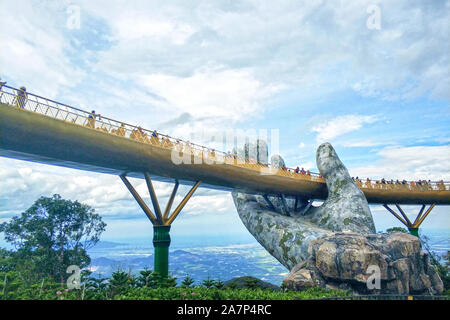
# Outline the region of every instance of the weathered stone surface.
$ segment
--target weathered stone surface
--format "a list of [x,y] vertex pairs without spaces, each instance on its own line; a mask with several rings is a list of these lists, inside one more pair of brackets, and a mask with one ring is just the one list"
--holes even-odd
[[[266,250],[291,271],[284,284],[293,289],[300,289],[313,286],[329,288],[349,289],[358,292],[367,292],[366,282],[369,276],[366,269],[372,265],[380,267],[382,285],[381,292],[392,293],[438,293],[443,291],[442,282],[428,261],[427,255],[422,252],[420,244],[416,237],[404,234],[376,234],[373,219],[365,196],[353,181],[331,145],[326,143],[318,147],[316,159],[319,170],[326,181],[329,193],[326,201],[320,207],[312,207],[304,200],[295,208],[295,199],[273,196],[264,198],[260,195],[250,195],[237,192],[232,193],[239,216],[249,231]],[[285,164],[279,155],[271,157],[272,166],[279,168]]]
[[[268,148],[267,144],[264,140],[260,139],[257,139],[256,143],[254,144],[254,148],[257,150],[252,151],[251,155],[252,154],[256,154],[256,160],[260,162],[260,163],[267,164],[268,162]],[[250,154],[250,149],[249,152]]]
[[[284,284],[290,289],[299,290],[312,286],[317,286],[325,288],[347,288],[357,293],[368,294],[380,293],[387,294],[440,294],[443,290],[442,282],[430,264],[427,255],[422,251],[418,237],[403,233],[363,235],[349,232],[343,233],[339,232],[313,241],[309,245],[310,256],[308,260],[294,267],[288,277],[284,280]],[[380,289],[368,289],[367,283],[373,272],[367,272],[370,266],[377,266],[380,271]]]
[[322,277],[312,268],[305,268],[307,262],[303,262],[294,267],[291,271],[289,275],[283,282],[284,286],[292,290],[297,290],[299,291],[314,287],[322,287],[326,286],[326,284]]
[[270,210],[262,197],[253,195],[248,195],[243,193],[233,192],[233,198],[239,215],[244,224],[250,232],[263,247],[287,268],[290,270],[298,263],[308,258],[308,245],[310,241],[333,233],[328,230],[319,228],[301,217],[293,217],[282,215],[276,211]]
[[285,163],[283,159],[280,155],[272,155],[271,160],[271,166],[278,169],[283,167],[284,165],[285,167]]
[[347,170],[337,155],[333,147],[329,143],[325,143],[319,146],[316,155],[316,161],[319,170],[326,182],[328,190],[328,197],[324,203],[319,207],[313,207],[308,210],[305,217],[312,222],[334,231],[355,231],[361,233],[375,233],[375,227],[368,203],[364,194],[351,178]]
[[[232,193],[236,208],[241,219],[250,232],[265,248],[287,268],[291,269],[299,262],[310,257],[307,250],[310,241],[329,234],[333,231],[349,230],[362,233],[371,231],[375,232],[373,220],[365,197],[361,190],[356,186],[330,144],[326,143],[319,146],[317,153],[318,168],[330,186],[328,199],[319,207],[311,207],[300,215],[294,209],[295,199],[269,196],[270,205],[261,195],[249,195],[236,192]],[[279,168],[284,165],[284,161],[280,155],[274,155],[271,159],[272,166]],[[341,188],[336,187],[340,180]]]

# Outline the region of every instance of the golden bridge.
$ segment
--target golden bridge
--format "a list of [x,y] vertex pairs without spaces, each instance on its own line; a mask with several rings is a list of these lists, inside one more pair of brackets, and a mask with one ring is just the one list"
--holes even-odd
[[[164,256],[170,242],[169,232],[170,226],[200,184],[204,187],[229,191],[234,190],[263,195],[268,202],[268,195],[281,197],[283,204],[286,197],[295,198],[295,210],[302,210],[311,205],[312,201],[326,199],[328,192],[326,184],[320,175],[313,173],[300,173],[291,168],[274,168],[269,164],[260,163],[250,158],[241,157],[236,154],[227,153],[172,137],[100,115],[93,114],[89,112],[5,85],[0,85],[0,156],[90,171],[119,175],[126,186],[153,224],[155,250],[159,250],[160,259],[155,251],[155,269],[167,275]],[[442,181],[405,181],[399,182],[365,179],[356,181],[369,203],[383,205],[415,234],[419,226],[437,204],[446,205],[450,204],[450,183]],[[152,179],[166,182],[175,181],[175,185],[164,212],[160,207],[152,183]],[[150,209],[128,180],[127,176],[146,179],[154,210]],[[414,221],[409,220],[399,204],[422,204],[420,212]],[[176,208],[171,213],[171,208],[180,183],[193,186]],[[173,161],[174,153],[188,160],[178,164]],[[396,204],[397,212],[390,208],[388,204]]]

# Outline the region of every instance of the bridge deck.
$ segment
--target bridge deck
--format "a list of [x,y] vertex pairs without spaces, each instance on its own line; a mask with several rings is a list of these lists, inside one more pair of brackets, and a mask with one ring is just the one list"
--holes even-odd
[[[142,178],[142,172],[150,172],[155,180],[170,181],[176,179],[185,184],[192,184],[200,179],[203,187],[225,190],[236,189],[252,193],[271,194],[281,194],[311,199],[325,199],[327,195],[327,188],[322,178],[315,175],[304,175],[288,171],[272,169],[266,165],[249,163],[217,151],[213,152],[205,147],[192,144],[188,147],[177,139],[162,135],[157,138],[151,138],[152,132],[104,117],[99,120],[93,121],[87,112],[34,95],[29,94],[25,100],[17,96],[17,89],[4,86],[0,94],[0,156],[78,169],[118,175],[124,173],[130,176]],[[422,186],[377,184],[371,183],[359,183],[369,203],[423,204],[450,204],[450,192],[448,184],[435,183]],[[191,154],[192,164],[175,164],[171,157],[172,149],[182,147],[185,154]]]

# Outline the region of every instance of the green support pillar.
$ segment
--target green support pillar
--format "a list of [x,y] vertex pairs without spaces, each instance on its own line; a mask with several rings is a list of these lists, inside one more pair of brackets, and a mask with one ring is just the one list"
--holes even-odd
[[162,278],[167,278],[168,274],[169,262],[169,248],[171,240],[170,237],[170,231],[171,225],[153,225],[154,233],[153,237],[154,253],[154,272],[157,272]]
[[419,228],[409,227],[408,229],[411,235],[413,235],[417,237],[419,237]]
[[176,179],[175,185],[163,214],[160,208],[150,175],[148,172],[143,172],[146,181],[155,212],[155,215],[149,208],[135,189],[128,180],[125,173],[120,176],[125,185],[149,219],[153,225],[154,265],[154,272],[156,272],[163,278],[168,278],[169,262],[170,231],[171,225],[193,194],[200,184],[201,182],[197,181],[174,211],[170,214],[171,207],[175,198],[179,183]]

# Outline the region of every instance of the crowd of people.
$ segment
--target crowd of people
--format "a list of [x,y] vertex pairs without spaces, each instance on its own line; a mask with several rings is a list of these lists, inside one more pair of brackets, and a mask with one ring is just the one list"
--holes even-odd
[[310,170],[305,170],[302,166],[301,170],[299,166],[298,165],[295,169],[289,168],[287,168],[284,164],[281,168],[282,171],[286,171],[292,173],[298,174],[300,175],[311,176],[311,174]]

